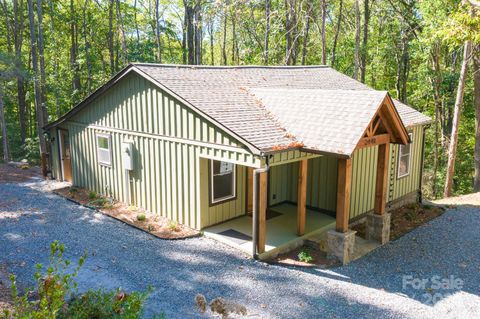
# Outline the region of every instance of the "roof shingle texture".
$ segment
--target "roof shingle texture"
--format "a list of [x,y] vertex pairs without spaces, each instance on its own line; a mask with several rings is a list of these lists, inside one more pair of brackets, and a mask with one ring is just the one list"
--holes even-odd
[[[347,155],[351,155],[356,144],[385,96],[386,92],[377,91],[326,66],[310,67],[195,67],[136,64],[135,67],[188,102],[195,107],[261,151],[269,151],[300,143],[304,144],[303,149]],[[395,100],[396,107],[403,122],[406,127],[430,122],[430,118]]]

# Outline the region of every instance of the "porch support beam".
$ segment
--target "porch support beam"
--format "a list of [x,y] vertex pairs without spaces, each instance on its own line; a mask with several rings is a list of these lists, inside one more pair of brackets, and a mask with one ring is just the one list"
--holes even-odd
[[258,245],[257,250],[259,254],[263,253],[265,252],[266,234],[266,221],[267,199],[267,188],[268,172],[260,172],[259,175],[259,180],[258,187],[259,185],[258,196]]
[[379,145],[378,150],[377,166],[376,177],[375,200],[374,209],[374,213],[382,216],[385,212],[386,204],[386,194],[387,188],[389,153],[389,143]]
[[349,218],[350,200],[351,187],[352,165],[352,161],[350,157],[346,159],[338,159],[337,189],[336,219],[336,231],[344,233],[348,231]]
[[300,236],[304,235],[305,231],[306,215],[306,202],[307,182],[307,178],[308,160],[305,159],[299,162],[298,181],[298,185],[297,216],[297,235]]

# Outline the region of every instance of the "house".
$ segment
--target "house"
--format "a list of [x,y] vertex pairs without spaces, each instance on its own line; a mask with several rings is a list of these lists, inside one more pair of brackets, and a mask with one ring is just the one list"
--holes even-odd
[[236,67],[181,66],[137,63],[129,65],[66,114],[45,127],[51,142],[51,170],[54,177],[140,207],[196,229],[211,229],[219,235],[229,237],[256,256],[281,246],[281,239],[301,238],[318,230],[328,231],[328,243],[333,254],[347,263],[355,242],[355,233],[349,229],[350,222],[367,217],[369,237],[383,243],[388,242],[390,225],[389,208],[399,204],[420,200],[425,126],[430,122],[430,118],[391,98],[387,92],[374,90],[326,66],[278,67],[241,66]]

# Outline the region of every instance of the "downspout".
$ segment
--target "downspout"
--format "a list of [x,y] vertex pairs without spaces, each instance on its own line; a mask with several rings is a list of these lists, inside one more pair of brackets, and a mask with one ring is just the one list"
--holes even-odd
[[265,173],[269,171],[269,157],[265,155],[265,167],[261,168],[258,168],[253,171],[253,211],[252,215],[253,219],[252,226],[252,242],[253,246],[252,253],[254,259],[258,259],[258,253],[257,249],[258,243],[258,226],[259,220],[258,211],[259,205],[258,201],[259,183],[259,177],[258,179],[260,173]]
[[424,168],[424,164],[425,154],[424,155],[425,147],[425,136],[426,128],[429,126],[425,126],[423,127],[422,128],[422,139],[421,158],[420,170],[419,179],[419,184],[418,197],[419,203],[422,203],[423,199],[423,194],[422,189]]

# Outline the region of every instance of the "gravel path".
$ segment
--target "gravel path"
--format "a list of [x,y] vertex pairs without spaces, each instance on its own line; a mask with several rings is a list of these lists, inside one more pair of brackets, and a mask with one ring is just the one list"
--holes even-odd
[[[178,241],[161,240],[52,194],[43,192],[18,184],[0,184],[0,263],[5,262],[10,270],[18,275],[20,284],[31,284],[34,266],[38,262],[47,263],[49,244],[57,238],[67,246],[67,258],[76,259],[86,250],[89,256],[79,275],[80,288],[100,287],[111,288],[120,286],[128,290],[143,290],[151,284],[155,289],[148,302],[146,318],[155,312],[164,311],[168,318],[187,318],[198,317],[193,301],[195,295],[202,292],[209,300],[220,296],[247,305],[250,317],[275,318],[480,318],[480,209],[471,207],[448,211],[441,217],[347,266],[326,270],[300,270],[268,265],[248,259],[235,250],[209,239],[201,238]],[[450,285],[435,287],[436,279],[451,279]],[[425,287],[418,283],[422,279],[426,282]]]

